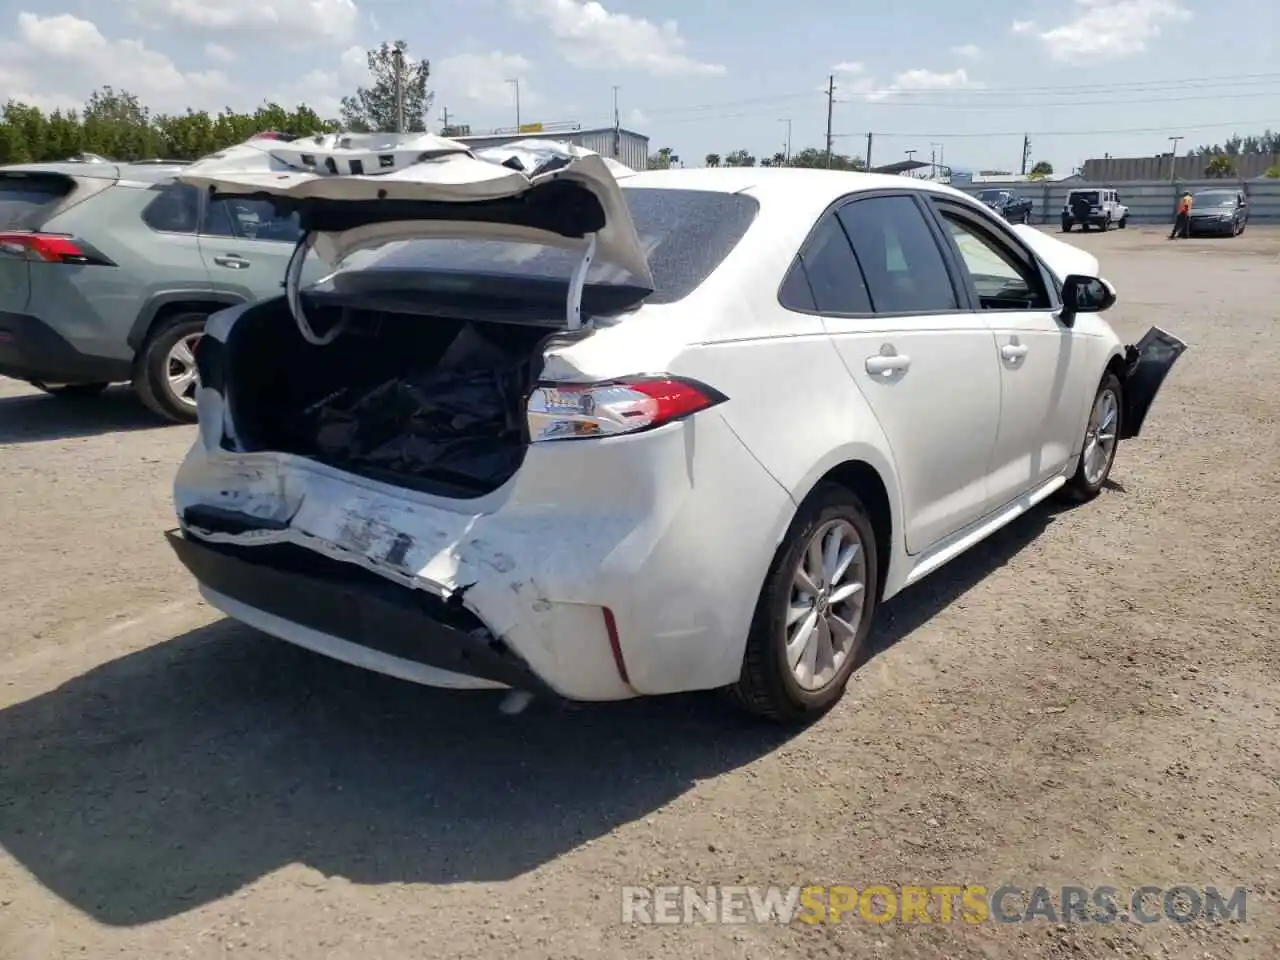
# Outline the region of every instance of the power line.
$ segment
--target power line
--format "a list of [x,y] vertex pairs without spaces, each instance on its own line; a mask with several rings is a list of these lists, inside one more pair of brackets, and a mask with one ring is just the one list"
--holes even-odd
[[[1174,129],[1192,131],[1233,128],[1238,129],[1257,129],[1276,121],[1272,118],[1260,120],[1243,120],[1198,124],[1182,122],[1161,127],[1100,129],[1065,131],[1024,131],[961,133],[957,132],[947,133],[891,132],[875,131],[876,136],[911,139],[922,138],[948,139],[1006,137],[1033,137],[1100,136],[1134,134],[1153,134],[1166,133]],[[837,133],[832,135],[834,139],[866,136],[863,132],[853,133]]]

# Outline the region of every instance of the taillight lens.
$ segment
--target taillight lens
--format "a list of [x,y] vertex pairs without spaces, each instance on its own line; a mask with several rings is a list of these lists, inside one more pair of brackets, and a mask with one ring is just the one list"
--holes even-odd
[[629,434],[662,426],[724,402],[728,398],[707,385],[689,379],[661,375],[623,378],[604,382],[584,384],[540,384],[530,396],[527,413],[530,440],[535,442],[557,440],[594,438]]
[[33,233],[2,233],[0,237],[0,253],[32,260],[56,263],[110,265],[110,261],[93,251],[88,251],[70,237],[58,235]]

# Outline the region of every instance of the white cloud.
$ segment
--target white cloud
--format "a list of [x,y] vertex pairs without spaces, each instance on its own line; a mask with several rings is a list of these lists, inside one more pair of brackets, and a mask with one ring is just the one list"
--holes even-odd
[[865,70],[864,63],[845,61],[837,64],[832,67],[832,72],[839,74],[862,74]]
[[719,75],[727,72],[722,65],[698,61],[685,52],[687,42],[680,34],[676,22],[669,20],[660,24],[627,14],[611,12],[595,0],[510,0],[513,9],[523,18],[541,20],[557,41],[562,53],[571,64],[581,67],[640,70],[656,76],[695,75]]
[[137,21],[156,29],[170,28],[209,34],[251,35],[257,38],[267,38],[291,47],[299,47],[319,43],[341,42],[353,37],[363,17],[353,0],[184,0],[125,0]]
[[971,78],[964,67],[946,72],[937,72],[924,69],[912,69],[898,73],[887,85],[881,85],[871,78],[862,78],[849,89],[871,102],[883,101],[902,93],[934,91],[946,91],[983,88],[983,84]]
[[980,48],[973,44],[966,44],[962,45],[951,47],[951,52],[962,58],[975,61],[981,58],[981,52]]
[[95,24],[68,13],[44,17],[27,11],[18,14],[16,38],[0,40],[0,101],[9,97],[44,107],[81,107],[89,94],[105,82],[137,95],[143,104],[158,110],[177,110],[196,103],[222,97],[234,87],[221,71],[183,72],[172,59],[134,39],[107,40]]
[[1052,59],[1065,63],[1121,59],[1145,52],[1149,42],[1158,38],[1166,26],[1191,20],[1192,14],[1176,0],[1075,0],[1080,12],[1074,19],[1043,29],[1031,21],[1017,21],[1011,26],[1015,33],[1034,34],[1042,43]]
[[626,114],[624,120],[624,124],[634,127],[646,127],[650,122],[650,117],[638,108],[632,108]]
[[522,55],[492,51],[487,53],[465,53],[444,58],[433,65],[433,85],[438,103],[453,103],[458,97],[486,107],[514,109],[515,93],[511,80],[520,80],[520,106],[533,106],[542,101],[527,79],[527,74],[533,70],[531,62]]
[[236,55],[234,51],[227,47],[216,43],[206,43],[204,49],[207,58],[216,62],[226,64],[233,63],[236,59]]

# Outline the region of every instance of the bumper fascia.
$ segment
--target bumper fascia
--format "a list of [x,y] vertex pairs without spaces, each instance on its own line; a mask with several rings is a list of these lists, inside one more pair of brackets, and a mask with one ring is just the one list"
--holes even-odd
[[395,658],[460,675],[486,680],[519,690],[552,696],[553,692],[520,658],[498,640],[460,625],[466,614],[446,612],[441,601],[393,583],[366,583],[321,572],[286,569],[277,564],[247,559],[237,549],[201,541],[177,529],[166,532],[166,539],[180,561],[204,588],[277,618]]
[[36,317],[21,313],[0,312],[0,375],[28,381],[37,380],[62,384],[128,381],[132,377],[131,363],[115,358],[96,357],[82,353],[45,322]]

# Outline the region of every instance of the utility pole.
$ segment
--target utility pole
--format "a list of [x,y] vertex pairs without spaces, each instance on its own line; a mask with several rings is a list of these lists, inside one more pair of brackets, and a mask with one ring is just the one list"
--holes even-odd
[[620,126],[619,97],[619,86],[614,84],[612,88],[613,96],[613,108],[614,118],[613,141],[613,159],[620,160],[621,133]]
[[780,118],[778,122],[786,124],[786,130],[787,130],[784,154],[785,162],[789,163],[791,154],[792,130],[792,120],[789,118]]
[[827,92],[828,105],[826,129],[826,164],[829,169],[832,164],[832,145],[833,147],[832,124],[835,86],[834,81],[834,74],[830,74]]
[[932,178],[937,180],[939,168],[941,162],[941,154],[942,144],[938,143],[930,143],[931,150]]
[[1024,135],[1021,159],[1021,174],[1024,175],[1027,173],[1027,167],[1029,162],[1031,143],[1029,139],[1029,135]]
[[449,129],[449,112],[447,106],[442,106],[442,133],[447,136]]
[[396,120],[396,133],[405,133],[404,98],[404,61],[403,50],[397,45],[392,52],[394,76],[394,89]]
[[509,79],[506,81],[514,86],[516,126],[516,133],[520,133],[521,122],[520,99],[519,78]]
[[869,131],[866,135],[866,145],[864,165],[867,171],[872,170],[872,160],[871,160],[873,140],[873,133]]
[[1176,181],[1177,144],[1184,138],[1181,136],[1172,136],[1168,138],[1171,143],[1171,155],[1170,178],[1171,183]]

